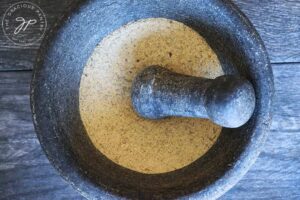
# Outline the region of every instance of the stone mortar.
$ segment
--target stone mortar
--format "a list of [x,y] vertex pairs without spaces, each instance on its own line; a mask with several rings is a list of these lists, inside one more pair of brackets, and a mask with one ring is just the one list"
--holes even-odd
[[[171,199],[180,197],[194,199],[214,199],[219,197],[235,185],[248,170],[255,161],[263,147],[271,122],[271,106],[273,94],[273,77],[267,53],[262,41],[253,27],[243,14],[230,1],[214,0],[164,0],[160,1],[146,0],[133,1],[129,0],[90,0],[73,7],[47,35],[44,40],[34,69],[31,91],[31,103],[35,128],[41,144],[50,161],[65,179],[84,196],[90,199],[112,199],[124,197],[134,199]],[[221,134],[216,143],[204,156],[188,166],[170,173],[155,175],[146,175],[129,170],[116,165],[96,150],[87,136],[79,115],[79,88],[83,67],[97,44],[109,33],[130,22],[145,18],[156,18],[156,17],[172,19],[183,23],[191,27],[202,35],[217,54],[226,74],[237,74],[245,77],[253,84],[256,95],[256,105],[254,114],[248,123],[238,129],[223,129]]]

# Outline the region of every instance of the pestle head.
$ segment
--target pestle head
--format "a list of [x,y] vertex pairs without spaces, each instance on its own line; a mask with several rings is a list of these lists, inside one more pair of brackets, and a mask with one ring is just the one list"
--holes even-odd
[[240,76],[226,75],[218,77],[215,79],[208,79],[184,75],[173,72],[165,68],[157,66],[152,66],[145,69],[137,75],[133,83],[131,97],[134,110],[142,117],[150,119],[160,119],[166,117],[183,117],[206,118],[221,126],[229,128],[236,128],[241,126],[247,122],[251,117],[255,108],[255,92],[251,83],[246,79]]
[[254,111],[255,107],[255,92],[253,87],[251,83],[246,79],[242,77],[238,76],[229,75],[226,75],[215,78],[210,85],[206,91],[205,105],[208,117],[215,123],[224,127],[235,128],[239,127],[246,123],[251,117]]

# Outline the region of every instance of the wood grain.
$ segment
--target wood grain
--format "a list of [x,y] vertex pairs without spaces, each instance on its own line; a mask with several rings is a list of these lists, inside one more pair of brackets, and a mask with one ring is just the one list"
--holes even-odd
[[232,0],[246,15],[254,25],[258,31],[262,38],[267,48],[272,63],[295,62],[300,62],[300,1],[298,0]]
[[[16,200],[23,199],[37,200],[35,199],[53,199],[57,200],[64,199],[83,199],[79,194],[66,183],[62,179],[48,161],[43,152],[36,137],[32,124],[29,100],[29,85],[31,76],[31,72],[1,72],[0,77],[0,185],[0,200],[12,199]],[[275,80],[276,95],[274,100],[273,121],[270,135],[259,158],[255,164],[242,180],[231,190],[220,199],[228,200],[237,199],[300,199],[300,97],[299,89],[300,81],[300,64],[286,64],[284,65],[273,65]]]
[[29,87],[31,76],[31,72],[2,72],[0,75],[0,158],[0,199],[14,200],[21,199],[27,199],[34,200],[41,199],[45,200],[56,199],[83,199],[72,187],[65,183],[48,161],[43,152],[35,134],[32,122],[29,100]]
[[[38,49],[40,45],[40,41],[30,46],[26,47],[18,46],[9,41],[4,34],[1,23],[2,23],[2,19],[6,10],[12,5],[21,1],[19,0],[0,0],[0,18],[1,22],[0,24],[1,28],[0,33],[0,70],[4,71],[13,70],[23,70],[32,69],[33,65],[36,55]],[[31,0],[29,1],[39,6],[45,13],[48,25],[47,28],[48,29],[56,22],[58,18],[62,16],[65,11],[70,7],[71,3],[78,1],[76,0],[53,0],[49,1],[45,0]]]
[[[271,61],[274,63],[291,62],[300,62],[300,0],[264,0],[260,1],[254,0],[233,0],[249,18],[257,29],[265,43],[269,53]],[[5,37],[2,30],[0,32],[0,70],[15,70],[32,69],[37,50],[40,44],[39,42],[31,47],[20,47],[13,44]],[[57,18],[61,16],[68,7],[77,0],[51,0],[51,4],[46,0],[32,0],[30,1],[40,6],[46,15],[48,23],[48,28],[50,28],[57,19]],[[19,2],[19,0],[0,0],[0,16],[2,17],[7,8],[14,3]]]

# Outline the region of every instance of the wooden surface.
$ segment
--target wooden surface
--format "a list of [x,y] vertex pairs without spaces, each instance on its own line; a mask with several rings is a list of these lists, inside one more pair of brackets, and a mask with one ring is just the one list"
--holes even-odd
[[[269,137],[263,151],[255,164],[242,180],[220,199],[300,199],[300,86],[300,0],[233,0],[245,13],[253,23],[261,35],[267,47],[271,59],[274,74],[276,91],[273,108],[273,122]],[[4,37],[1,30],[0,35],[0,82],[0,200],[6,199],[10,200],[27,199],[32,200],[41,199],[46,200],[59,199],[83,199],[76,191],[63,180],[49,163],[42,150],[34,132],[29,102],[29,86],[34,58],[38,45],[24,49],[13,45]],[[46,13],[49,24],[52,25],[58,15],[59,17],[72,1],[51,0],[37,0],[32,2],[38,4]],[[0,16],[2,17],[4,10],[17,0],[0,0]]]

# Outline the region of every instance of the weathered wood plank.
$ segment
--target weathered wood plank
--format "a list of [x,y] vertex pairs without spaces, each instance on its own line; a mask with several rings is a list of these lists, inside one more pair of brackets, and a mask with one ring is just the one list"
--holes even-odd
[[84,199],[72,187],[65,183],[49,163],[43,164],[19,165],[9,169],[2,170],[0,176],[1,177],[0,182],[1,186],[5,185],[5,188],[0,188],[0,199],[3,200],[40,200],[46,200],[79,199]]
[[27,200],[70,199],[78,200],[83,198],[69,185],[59,176],[57,172],[50,164],[43,152],[35,134],[32,122],[29,100],[29,86],[32,72],[1,72],[0,75],[0,158],[0,200],[17,200],[22,199]]
[[[233,0],[240,7],[253,23],[263,39],[266,45],[272,62],[276,63],[300,61],[300,0],[265,0],[261,1],[253,0]],[[32,69],[39,43],[30,47],[19,47],[11,43],[4,35],[2,29],[0,32],[0,70],[13,70]],[[72,3],[78,0],[54,0],[50,1],[44,0],[32,0],[32,2],[40,6],[44,11],[47,17],[48,25],[48,29],[56,21],[57,17],[61,16],[71,3]],[[19,0],[2,0],[0,3],[0,15],[2,15],[8,7]]]
[[[34,61],[36,56],[37,50],[40,45],[40,41],[32,45],[27,47],[17,46],[7,39],[3,32],[1,22],[0,24],[1,28],[0,33],[0,70],[17,70],[32,69]],[[45,0],[31,0],[31,2],[39,6],[45,13],[48,25],[48,30],[55,23],[58,17],[59,17],[67,10],[71,3],[77,0],[53,0],[49,1]],[[0,11],[1,21],[5,11],[12,5],[21,1],[18,0],[0,0]]]
[[33,128],[31,117],[31,113],[29,103],[29,87],[31,76],[31,72],[26,72],[12,73],[14,72],[6,73],[1,72],[0,75],[0,141],[9,140],[9,137],[15,139],[20,139],[18,140],[36,138],[34,134],[32,134]]
[[260,34],[267,48],[268,52],[270,56],[271,62],[275,63],[290,62],[300,62],[300,0],[232,0],[246,15],[254,25]]
[[276,97],[273,105],[274,109],[274,113],[272,129],[279,131],[283,130],[296,133],[300,131],[300,88],[300,73],[299,64],[295,63],[293,64],[277,65],[273,65],[273,71],[275,82],[276,93]]
[[[48,29],[56,22],[58,18],[62,16],[65,11],[69,8],[71,4],[76,2],[79,0],[66,0],[62,1],[58,0],[53,0],[50,2],[46,0],[32,0],[30,1],[26,1],[32,3],[40,7],[44,13],[46,17],[47,25]],[[38,49],[40,44],[39,42],[33,44],[28,47],[21,47],[12,43],[12,42],[7,39],[3,32],[2,28],[1,26],[0,43],[0,50],[15,49],[21,49],[25,50],[32,49]],[[13,0],[2,0],[0,3],[0,12],[1,16],[4,15],[5,11],[11,6],[16,3],[23,2],[25,1]],[[32,16],[26,16],[25,12],[23,18],[29,19]],[[2,23],[2,18],[1,21]]]
[[[33,128],[29,103],[29,84],[31,76],[31,72],[1,72],[0,77],[0,171],[0,199],[59,199],[83,199],[80,195],[67,184],[63,180],[49,163],[41,149],[35,134]],[[300,199],[300,98],[299,86],[300,84],[300,64],[287,64],[285,65],[273,65],[276,93],[274,101],[273,118],[273,122],[271,132],[263,151],[255,164],[242,180],[230,191],[221,198],[222,199],[292,199]]]
[[[27,49],[29,50],[18,48],[20,49],[12,49],[8,48],[0,47],[0,71],[19,70],[25,70],[32,69],[36,54],[37,54],[37,50],[35,49]],[[1,38],[1,33],[0,36]]]

